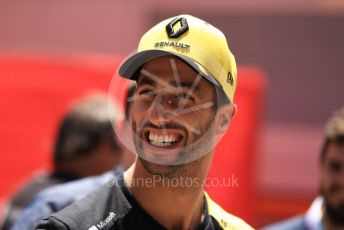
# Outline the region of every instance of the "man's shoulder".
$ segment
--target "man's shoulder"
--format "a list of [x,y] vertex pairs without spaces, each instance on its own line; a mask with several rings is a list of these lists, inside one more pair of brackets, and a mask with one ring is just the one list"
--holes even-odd
[[65,225],[62,221],[60,221],[54,217],[50,217],[50,218],[42,220],[39,225],[39,226],[36,227],[37,230],[65,230],[70,229],[69,227]]
[[4,216],[3,221],[3,229],[7,229],[15,223],[25,209],[35,198],[36,194],[40,192],[50,186],[53,186],[62,182],[62,181],[57,178],[52,177],[48,174],[44,172],[38,172],[32,179],[31,181],[26,184],[16,193],[8,204],[6,210],[7,210]]
[[77,181],[67,182],[68,183],[53,186],[42,191],[37,194],[33,202],[26,208],[22,214],[18,219],[15,224],[16,229],[32,229],[38,224],[41,219],[48,217],[53,213],[61,210],[71,204],[81,199],[87,195],[95,191],[112,178],[114,177],[114,173],[112,171],[102,175],[78,180]]
[[90,177],[77,180],[53,186],[42,191],[36,196],[43,200],[55,199],[57,197],[63,197],[72,198],[76,201],[79,197],[81,198],[90,193],[94,191],[109,181],[114,177],[114,173],[112,171],[103,174],[99,176]]
[[297,217],[290,218],[286,220],[270,225],[263,228],[263,230],[306,230],[305,219],[304,221],[304,216],[295,216]]
[[206,196],[208,208],[209,215],[210,215],[215,219],[216,219],[220,226],[225,230],[250,230],[254,229],[243,220],[227,212],[216,203],[206,194]]
[[62,181],[57,178],[52,177],[46,173],[44,172],[38,172],[31,181],[24,185],[14,196],[12,200],[12,203],[16,205],[21,205],[24,207],[30,203],[35,196],[35,194],[36,194],[45,189],[48,187],[53,186],[57,184],[60,184]]
[[[114,178],[95,191],[84,198],[53,214],[48,218],[41,221],[37,229],[47,229],[44,227],[48,226],[52,229],[89,229],[93,226],[104,223],[105,220],[112,220],[108,224],[112,223],[130,209],[130,206],[124,195],[119,187],[117,180]],[[60,228],[53,228],[59,224]],[[69,226],[66,228],[60,226]]]

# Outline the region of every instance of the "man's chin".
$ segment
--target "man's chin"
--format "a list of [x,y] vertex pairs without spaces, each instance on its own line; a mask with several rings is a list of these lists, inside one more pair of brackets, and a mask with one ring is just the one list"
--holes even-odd
[[178,161],[181,155],[181,150],[179,149],[171,149],[173,150],[165,149],[160,149],[153,151],[151,150],[153,149],[144,148],[147,146],[144,146],[142,151],[142,157],[148,161],[158,164],[167,165],[172,165],[179,164]]
[[140,157],[139,158],[139,159],[143,166],[149,173],[153,175],[157,175],[161,176],[168,177],[171,175],[180,168],[180,165],[161,164],[153,163]]

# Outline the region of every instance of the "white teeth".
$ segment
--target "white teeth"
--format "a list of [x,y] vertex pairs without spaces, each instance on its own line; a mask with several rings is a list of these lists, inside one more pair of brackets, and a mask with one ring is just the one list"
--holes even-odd
[[159,137],[157,135],[153,135],[153,139],[155,142],[159,142]]
[[161,147],[171,145],[171,143],[175,142],[179,139],[176,136],[172,135],[155,135],[151,133],[149,133],[149,137],[148,138],[153,145]]
[[163,142],[163,143],[152,141],[151,144],[155,146],[162,147],[168,146],[172,144],[168,142],[166,143]]

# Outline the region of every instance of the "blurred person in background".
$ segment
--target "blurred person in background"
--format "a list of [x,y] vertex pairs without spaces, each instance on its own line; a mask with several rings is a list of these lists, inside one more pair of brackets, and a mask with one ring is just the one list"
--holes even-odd
[[[82,179],[63,184],[50,187],[38,193],[33,201],[23,212],[10,230],[30,230],[34,229],[41,219],[48,217],[48,216],[81,199],[90,193],[96,190],[115,176],[123,172],[122,167],[118,167],[101,175]],[[127,87],[125,106],[125,119],[129,118],[130,110],[130,100],[126,99],[133,96],[137,84],[131,84]],[[134,161],[135,155],[131,153],[121,144],[123,155],[123,159],[122,164],[124,169],[127,169]],[[123,127],[123,132],[125,132],[127,127]],[[127,125],[127,122],[123,123]]]
[[320,194],[314,201],[308,210],[305,214],[264,228],[266,230],[340,230],[344,229],[344,106],[341,109],[335,112],[328,122],[325,131],[324,141],[320,156]]
[[120,164],[122,160],[122,149],[115,140],[113,129],[110,120],[115,120],[118,116],[118,109],[114,104],[109,105],[105,95],[100,94],[90,96],[76,103],[65,116],[60,124],[56,138],[53,156],[53,171],[49,174],[45,173],[36,177],[15,194],[7,206],[3,223],[1,229],[8,229],[20,215],[22,211],[33,199],[38,192],[51,186],[71,181],[85,177],[101,174],[112,169]]

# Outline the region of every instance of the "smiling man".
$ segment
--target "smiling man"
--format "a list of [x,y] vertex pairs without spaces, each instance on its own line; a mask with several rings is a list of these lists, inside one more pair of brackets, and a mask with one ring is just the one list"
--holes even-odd
[[[132,119],[132,124],[136,149],[140,157],[140,161],[147,171],[157,175],[166,176],[170,173],[177,172],[184,168],[189,170],[191,165],[193,165],[198,168],[202,156],[208,153],[210,146],[214,146],[215,133],[216,99],[215,89],[211,83],[204,79],[185,62],[173,56],[158,57],[150,61],[143,65],[143,69],[138,77],[138,87],[136,93],[137,99],[134,103]],[[224,110],[220,113],[229,121],[230,117],[234,112],[234,106],[227,105],[219,109]],[[152,76],[159,76],[159,81],[154,81]],[[174,72],[172,66],[178,73]]]
[[231,120],[236,111],[236,107],[233,101],[236,85],[236,65],[234,57],[228,47],[226,39],[222,32],[208,23],[189,15],[180,15],[161,22],[144,34],[139,43],[138,50],[123,63],[118,71],[120,76],[136,81],[137,87],[134,96],[128,99],[132,101],[131,116],[129,120],[131,141],[123,143],[137,153],[136,161],[124,174],[111,181],[93,194],[42,221],[37,229],[198,229],[253,229],[242,220],[226,212],[218,205],[212,201],[204,191],[203,182],[206,178],[216,145],[228,129]]

